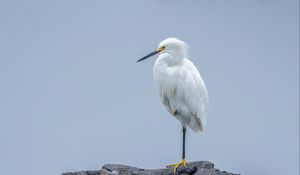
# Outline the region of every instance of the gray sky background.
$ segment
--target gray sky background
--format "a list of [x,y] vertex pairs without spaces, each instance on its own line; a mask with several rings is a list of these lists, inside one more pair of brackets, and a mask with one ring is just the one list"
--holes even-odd
[[155,49],[160,41],[171,36],[175,36],[187,42],[190,47],[189,57],[198,68],[208,88],[210,100],[210,108],[205,132],[199,135],[188,129],[187,142],[187,159],[191,161],[198,160],[209,160],[221,169],[246,175],[260,174],[299,175],[299,32],[299,2],[295,0],[259,0],[245,1],[231,0],[227,1],[195,0],[186,1],[174,0],[163,0],[143,1],[137,0],[115,1],[92,1],[66,0],[62,1],[0,1],[0,174],[43,175],[59,174],[65,171],[99,169],[104,163],[119,163],[148,168],[157,168],[179,161],[181,157],[181,130],[179,122],[171,117],[161,103],[154,85],[152,68],[156,57],[138,64],[136,60]]

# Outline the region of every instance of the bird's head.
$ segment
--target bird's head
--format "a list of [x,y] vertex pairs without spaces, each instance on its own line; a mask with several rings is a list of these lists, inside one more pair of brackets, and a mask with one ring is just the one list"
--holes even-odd
[[188,47],[186,43],[176,38],[168,38],[160,42],[157,49],[149,54],[138,60],[137,62],[139,62],[156,54],[161,53],[167,53],[177,57],[184,57],[186,56]]
[[181,55],[186,56],[187,51],[188,47],[186,43],[176,38],[168,38],[164,40],[160,42],[160,43],[157,50],[161,50],[161,53],[166,52],[164,53],[177,54]]

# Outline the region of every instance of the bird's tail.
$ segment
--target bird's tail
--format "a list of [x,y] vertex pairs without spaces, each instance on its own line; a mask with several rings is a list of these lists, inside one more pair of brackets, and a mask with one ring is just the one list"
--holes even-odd
[[198,133],[203,132],[204,128],[205,121],[201,121],[198,117],[194,116],[192,116],[190,122],[188,124],[189,127],[194,131]]

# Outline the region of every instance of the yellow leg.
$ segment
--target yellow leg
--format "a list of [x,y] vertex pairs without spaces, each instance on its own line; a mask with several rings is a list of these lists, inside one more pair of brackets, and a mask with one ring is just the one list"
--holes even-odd
[[187,167],[187,161],[184,159],[182,159],[181,162],[174,164],[167,165],[167,167],[173,167],[174,165],[173,173],[174,171],[174,175],[175,175],[177,170],[181,165],[185,167],[186,169]]

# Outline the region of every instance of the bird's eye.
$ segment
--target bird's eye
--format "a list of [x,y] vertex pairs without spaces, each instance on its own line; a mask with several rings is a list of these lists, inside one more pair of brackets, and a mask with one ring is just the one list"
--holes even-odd
[[161,51],[165,50],[165,46],[163,46],[159,48],[159,51]]

